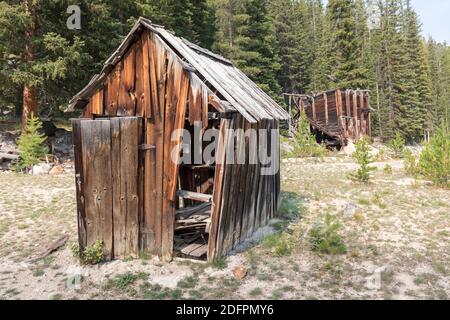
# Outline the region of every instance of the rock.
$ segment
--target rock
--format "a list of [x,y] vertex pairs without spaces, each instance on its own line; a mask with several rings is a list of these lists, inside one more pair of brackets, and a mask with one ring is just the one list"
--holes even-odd
[[55,166],[49,171],[50,176],[51,175],[59,175],[64,173],[65,171],[63,166],[59,165]]
[[342,211],[342,215],[347,218],[353,218],[358,211],[358,206],[350,202],[346,204],[345,204]]
[[6,131],[4,132],[0,132],[0,149],[7,150],[17,150],[17,146],[16,141],[20,135],[20,133],[18,132],[10,132]]
[[356,147],[354,143],[350,141],[349,141],[347,146],[344,147],[343,150],[345,154],[349,156],[353,155],[354,152],[356,152]]
[[234,268],[233,273],[234,277],[238,280],[240,280],[244,279],[247,275],[247,269],[241,266],[237,266],[239,267]]
[[52,168],[53,167],[49,164],[45,163],[43,164],[35,165],[32,167],[31,174],[34,175],[47,175],[50,171]]
[[281,148],[281,152],[285,152],[286,154],[290,154],[294,151],[294,147],[290,144],[287,142],[282,142],[280,146]]
[[73,158],[73,154],[74,152],[73,150],[72,133],[63,129],[58,129],[55,134],[55,136],[52,141],[52,148],[53,154],[54,154],[60,157],[68,157]]
[[373,158],[377,158],[380,153],[380,149],[379,149],[375,147],[371,146],[370,149],[369,154],[370,152],[370,154]]
[[57,130],[57,128],[53,122],[49,120],[42,120],[42,128],[40,131],[48,137],[54,137]]

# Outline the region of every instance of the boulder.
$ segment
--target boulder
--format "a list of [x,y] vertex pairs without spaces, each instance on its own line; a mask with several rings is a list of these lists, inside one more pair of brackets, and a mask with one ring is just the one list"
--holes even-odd
[[346,218],[353,218],[358,211],[358,206],[353,203],[349,202],[343,206],[342,213],[342,215]]
[[17,146],[16,141],[20,135],[20,132],[12,132],[6,131],[4,132],[0,132],[0,149],[8,151],[9,150],[17,150]]
[[48,120],[42,120],[42,128],[40,131],[48,137],[53,137],[57,131],[58,130],[54,123],[52,121]]
[[54,166],[49,172],[50,175],[59,175],[64,173],[65,171],[63,166],[61,165],[56,165],[58,166]]
[[247,269],[241,266],[237,266],[239,267],[234,268],[233,273],[234,277],[238,280],[240,280],[244,279],[247,275]]
[[281,150],[282,154],[283,152],[287,154],[291,154],[294,150],[294,148],[290,143],[286,142],[281,142],[280,148],[281,146]]
[[52,168],[53,167],[49,164],[45,163],[41,164],[35,165],[32,167],[31,174],[34,175],[45,175],[49,174],[49,173]]
[[59,157],[69,157],[73,158],[73,152],[74,154],[73,148],[72,133],[63,129],[58,129],[55,134],[54,138],[52,140],[52,148],[53,154],[58,156]]
[[344,153],[349,156],[352,156],[355,151],[356,153],[356,147],[354,143],[350,141],[349,141],[347,145],[343,149]]

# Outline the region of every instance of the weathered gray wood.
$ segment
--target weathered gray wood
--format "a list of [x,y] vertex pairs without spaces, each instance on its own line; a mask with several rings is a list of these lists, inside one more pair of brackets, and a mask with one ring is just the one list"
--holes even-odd
[[85,182],[84,191],[87,241],[86,245],[92,245],[97,241],[103,241],[103,252],[106,259],[110,260],[113,256],[113,232],[112,209],[112,182],[111,163],[110,159],[111,149],[110,121],[97,120],[95,121],[81,121],[81,128],[83,175]]
[[75,180],[76,189],[77,211],[78,237],[80,250],[84,250],[84,249],[87,244],[86,217],[85,212],[84,182],[84,174],[82,156],[81,121],[81,119],[72,119],[72,130],[74,149]]
[[19,159],[19,155],[12,154],[6,153],[0,153],[0,160],[2,159],[11,160],[15,160]]
[[178,190],[176,193],[177,196],[182,198],[191,200],[195,201],[204,202],[211,202],[213,197],[212,195],[198,193],[196,192],[187,191],[183,190]]
[[176,218],[176,220],[181,220],[186,219],[191,216],[193,215],[206,214],[210,214],[211,212],[211,203],[204,203],[194,207],[190,207],[177,210],[175,214]]

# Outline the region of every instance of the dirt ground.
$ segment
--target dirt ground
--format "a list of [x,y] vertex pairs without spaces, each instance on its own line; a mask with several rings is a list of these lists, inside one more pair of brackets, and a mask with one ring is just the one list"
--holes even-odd
[[[131,261],[118,261],[92,266],[81,266],[71,254],[70,243],[76,241],[76,213],[74,179],[72,175],[52,176],[28,176],[0,172],[0,295],[0,299],[420,299],[448,299],[450,294],[450,191],[433,187],[427,181],[419,181],[404,175],[402,161],[388,162],[393,171],[384,170],[387,163],[377,163],[378,169],[371,183],[367,185],[351,182],[346,176],[356,168],[349,158],[339,158],[284,160],[282,167],[283,198],[288,199],[293,213],[290,220],[275,221],[272,230],[276,233],[240,252],[212,265],[179,260],[166,264],[159,262],[157,258],[147,257]],[[342,226],[339,232],[347,248],[347,253],[340,255],[319,254],[311,250],[307,235],[312,226],[323,220],[326,214],[332,214]],[[60,250],[37,262],[31,262],[33,257],[63,235],[70,236],[69,243]],[[238,281],[233,275],[233,269],[242,265],[247,271],[246,277]]]

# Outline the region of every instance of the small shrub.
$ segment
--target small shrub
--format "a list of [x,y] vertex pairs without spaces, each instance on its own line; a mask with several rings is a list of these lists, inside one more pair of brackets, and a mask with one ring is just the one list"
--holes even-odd
[[216,258],[213,262],[213,267],[220,270],[224,270],[227,266],[227,262],[226,258],[222,257],[218,258]]
[[179,288],[186,289],[191,289],[195,288],[198,281],[198,280],[196,277],[190,276],[181,280],[177,283],[177,287]]
[[286,256],[291,254],[293,249],[293,243],[292,236],[288,234],[279,232],[281,233],[276,233],[265,237],[262,243],[265,248],[270,248],[273,256],[279,257]]
[[418,160],[414,154],[408,149],[406,149],[404,153],[404,169],[407,174],[414,176],[418,175],[420,172],[418,164]]
[[115,286],[117,289],[124,290],[129,286],[134,283],[138,280],[143,279],[145,280],[147,278],[147,274],[143,273],[139,273],[135,274],[128,272],[123,274],[116,277],[114,281]]
[[27,124],[25,131],[23,131],[17,142],[20,153],[19,160],[15,163],[16,170],[20,171],[29,169],[33,166],[41,162],[41,160],[49,151],[48,147],[45,144],[46,139],[45,135],[39,132],[40,129],[42,129],[42,123],[39,118],[32,115]]
[[329,214],[327,214],[323,223],[319,223],[310,230],[308,234],[308,240],[311,250],[317,252],[327,254],[344,254],[347,252],[347,248],[339,234],[339,230],[342,226],[336,221],[336,217]]
[[70,247],[72,254],[75,258],[80,258],[81,254],[80,253],[80,247],[78,242],[75,242],[71,243]]
[[436,133],[425,147],[420,157],[419,164],[420,173],[426,178],[431,180],[435,185],[443,187],[450,187],[450,134],[443,129],[439,129]]
[[249,292],[250,297],[251,296],[252,297],[256,297],[262,295],[262,291],[261,288],[258,287],[253,289]]
[[99,240],[92,245],[84,248],[83,252],[80,248],[79,244],[75,242],[71,244],[71,250],[74,257],[79,259],[83,264],[87,264],[94,265],[100,263],[104,260],[103,249],[103,242]]
[[103,261],[104,260],[103,249],[103,242],[99,240],[92,245],[85,248],[82,255],[82,259],[84,263],[94,265],[99,263]]
[[400,132],[396,132],[395,136],[396,137],[389,142],[388,141],[388,146],[391,150],[392,151],[395,158],[402,158],[404,154],[405,148],[405,140]]
[[311,132],[310,125],[306,113],[302,112],[299,122],[297,131],[294,138],[293,149],[293,157],[323,157],[327,155],[328,151],[325,146],[318,144],[315,137]]
[[360,167],[356,173],[350,174],[349,178],[354,181],[356,181],[364,183],[368,183],[371,177],[371,172],[376,170],[376,168],[369,165],[374,162],[370,153],[370,146],[368,138],[364,138],[359,141],[356,145],[356,150],[353,157],[360,166]]
[[290,192],[282,192],[280,199],[280,204],[278,212],[281,218],[289,220],[300,218],[304,210],[304,205],[305,199],[297,194]]
[[393,173],[393,169],[391,165],[387,164],[384,168],[384,173],[388,175],[392,175]]

